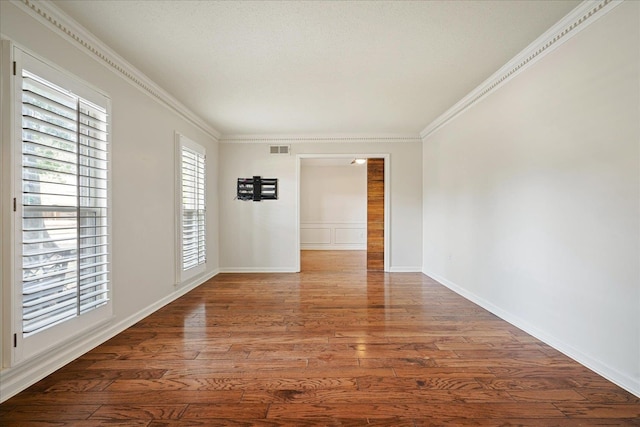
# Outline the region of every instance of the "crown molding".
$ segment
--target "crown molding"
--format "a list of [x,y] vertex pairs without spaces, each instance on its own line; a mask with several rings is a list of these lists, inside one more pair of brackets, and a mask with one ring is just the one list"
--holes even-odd
[[584,29],[625,1],[626,0],[585,0],[523,50],[477,87],[432,122],[419,134],[423,140],[441,128],[453,119],[531,66]]
[[259,143],[280,144],[303,143],[382,143],[422,142],[419,135],[401,134],[321,134],[297,135],[279,135],[267,134],[243,135],[239,135],[224,135],[218,140],[222,143]]
[[154,82],[147,76],[119,55],[72,18],[47,0],[10,0],[15,5],[61,36],[72,44],[128,82],[180,116],[216,140],[220,138],[220,132],[215,129]]

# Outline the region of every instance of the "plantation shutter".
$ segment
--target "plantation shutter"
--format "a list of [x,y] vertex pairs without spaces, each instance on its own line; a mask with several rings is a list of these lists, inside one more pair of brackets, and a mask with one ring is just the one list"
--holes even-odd
[[182,232],[182,270],[185,271],[204,264],[206,260],[205,188],[205,158],[204,149],[194,144],[187,145],[181,144],[181,166]]
[[108,302],[109,296],[107,196],[108,173],[108,115],[105,107],[96,105],[24,69],[22,73],[22,136],[21,140],[22,226],[21,268],[22,272],[22,333],[26,337],[87,312]]

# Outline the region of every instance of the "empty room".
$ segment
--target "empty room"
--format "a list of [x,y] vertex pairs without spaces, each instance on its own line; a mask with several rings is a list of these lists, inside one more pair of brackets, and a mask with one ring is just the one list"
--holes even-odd
[[0,425],[7,426],[383,425],[388,426],[638,426],[640,408],[640,2],[632,0],[301,1],[113,0],[4,0],[0,2]]

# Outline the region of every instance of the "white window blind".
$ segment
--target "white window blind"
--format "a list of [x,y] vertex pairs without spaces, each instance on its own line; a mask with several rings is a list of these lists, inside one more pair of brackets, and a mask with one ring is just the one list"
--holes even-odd
[[109,265],[108,194],[108,117],[107,108],[88,101],[63,88],[52,83],[26,69],[22,69],[21,126],[21,177],[22,195],[21,224],[22,335],[28,337],[60,323],[87,313],[109,302]]
[[[205,219],[206,213],[205,175],[206,169],[204,148],[193,142],[181,136],[180,141],[181,205],[181,271],[185,272],[205,265],[206,259],[206,223]],[[182,279],[193,274],[181,274]],[[201,268],[192,272],[197,273]]]

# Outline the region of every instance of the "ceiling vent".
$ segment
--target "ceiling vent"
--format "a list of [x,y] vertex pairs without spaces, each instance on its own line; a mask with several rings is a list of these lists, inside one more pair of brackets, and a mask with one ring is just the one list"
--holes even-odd
[[290,145],[281,145],[279,146],[273,145],[271,146],[270,147],[270,154],[278,154],[283,155],[281,154],[289,155],[290,153]]

